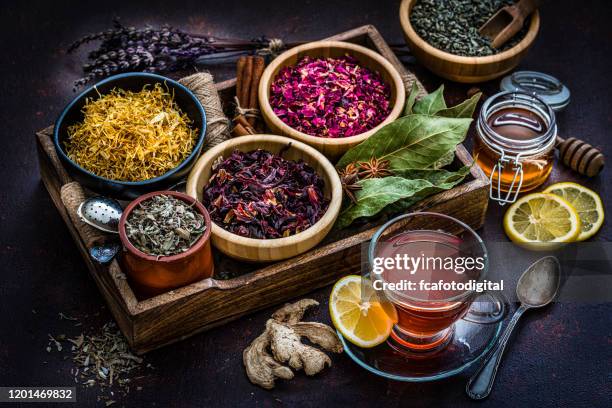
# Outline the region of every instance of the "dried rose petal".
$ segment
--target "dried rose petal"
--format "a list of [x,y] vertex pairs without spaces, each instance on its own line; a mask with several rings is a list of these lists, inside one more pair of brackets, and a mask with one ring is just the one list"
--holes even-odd
[[213,166],[213,173],[208,184],[204,189],[202,201],[208,210],[212,220],[218,225],[232,233],[251,238],[280,238],[296,234],[310,227],[320,219],[327,209],[329,202],[323,195],[324,181],[310,166],[302,161],[290,161],[264,150],[259,149],[247,153],[236,150],[228,157]]
[[296,65],[282,68],[271,85],[270,103],[276,115],[287,125],[299,131],[313,136],[337,138],[353,136],[366,132],[381,123],[390,114],[390,89],[379,74],[359,65],[354,57],[348,55],[338,58],[321,58],[303,57]]

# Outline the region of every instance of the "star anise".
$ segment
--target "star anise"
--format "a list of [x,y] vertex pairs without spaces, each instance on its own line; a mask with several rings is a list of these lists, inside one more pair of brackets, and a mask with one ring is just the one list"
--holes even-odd
[[353,203],[357,202],[354,192],[362,189],[362,186],[356,183],[359,181],[358,169],[354,163],[350,163],[343,169],[339,170],[339,174],[341,181],[343,190],[346,195]]
[[389,167],[390,167],[390,162],[387,160],[380,160],[374,157],[368,161],[364,162],[359,162],[358,167],[359,168],[358,175],[360,179],[383,178],[389,176],[393,174]]

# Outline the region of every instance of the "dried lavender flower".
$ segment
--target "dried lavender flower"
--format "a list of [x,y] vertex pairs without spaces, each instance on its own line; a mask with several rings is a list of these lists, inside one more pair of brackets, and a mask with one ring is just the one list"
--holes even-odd
[[84,76],[75,82],[75,87],[81,86],[98,79],[123,72],[136,71],[159,73],[171,72],[187,68],[197,63],[198,59],[204,56],[222,53],[251,53],[271,45],[273,41],[263,36],[250,40],[227,40],[214,37],[190,34],[178,29],[165,25],[158,29],[148,26],[143,28],[127,27],[121,24],[118,20],[114,20],[113,27],[107,30],[87,35],[70,45],[67,52],[71,52],[86,44],[96,41],[100,41],[99,46],[88,54],[88,62],[83,65]]

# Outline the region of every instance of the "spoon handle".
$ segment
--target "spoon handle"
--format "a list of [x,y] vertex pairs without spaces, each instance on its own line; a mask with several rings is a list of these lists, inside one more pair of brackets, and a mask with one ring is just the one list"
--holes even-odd
[[523,304],[516,311],[507,326],[499,342],[491,353],[487,356],[482,364],[469,380],[466,387],[466,392],[470,398],[477,400],[485,399],[491,392],[495,377],[499,367],[505,348],[514,329],[518,321],[522,315],[527,309]]

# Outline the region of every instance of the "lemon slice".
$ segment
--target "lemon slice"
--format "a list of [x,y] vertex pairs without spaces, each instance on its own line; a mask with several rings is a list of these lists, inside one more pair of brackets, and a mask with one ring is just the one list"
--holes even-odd
[[397,318],[397,314],[393,305],[386,301],[381,301],[381,296],[373,289],[369,280],[356,275],[350,275],[341,279],[334,285],[330,297],[330,314],[334,325],[348,341],[362,348],[371,348],[384,342],[388,337]]
[[578,237],[581,230],[581,223],[578,213],[570,203],[557,195],[544,193],[533,193],[520,198],[509,208],[504,217],[504,228],[506,233],[513,242],[523,244],[530,249],[553,249],[560,243],[574,242]]
[[604,209],[602,201],[599,195],[595,192],[585,187],[573,182],[561,182],[550,186],[543,192],[554,194],[563,198],[571,204],[576,210],[580,218],[582,225],[581,231],[577,239],[579,241],[585,240],[596,234],[601,227],[604,221]]

